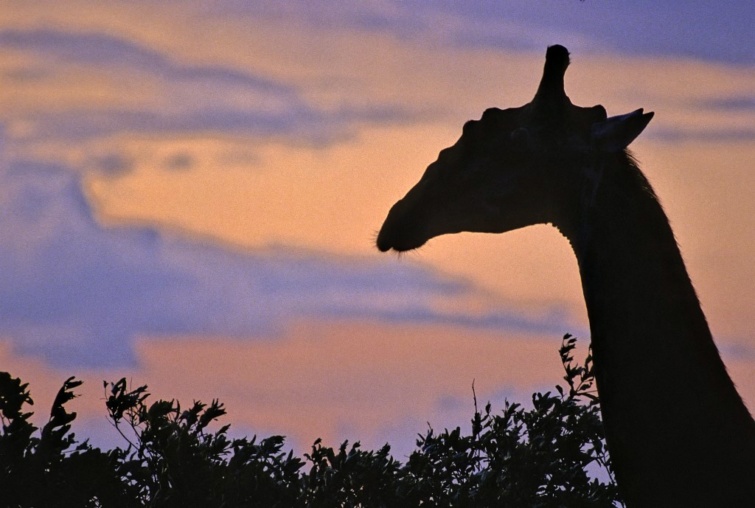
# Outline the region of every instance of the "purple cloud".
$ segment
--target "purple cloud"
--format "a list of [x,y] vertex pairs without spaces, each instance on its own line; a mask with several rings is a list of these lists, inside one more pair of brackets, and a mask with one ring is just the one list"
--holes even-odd
[[439,312],[432,304],[439,298],[452,299],[473,293],[476,289],[465,282],[444,277],[424,267],[388,259],[366,260],[279,248],[257,251],[239,251],[177,237],[146,227],[104,228],[98,224],[81,189],[80,175],[63,167],[35,162],[0,160],[0,234],[4,240],[0,246],[0,335],[10,338],[16,352],[40,356],[59,366],[127,364],[134,361],[132,347],[134,338],[165,335],[215,335],[244,338],[275,335],[293,319],[317,317],[381,319],[391,321],[450,324],[497,329],[520,329],[558,333],[568,330],[562,316],[556,314],[542,319],[527,319],[503,308],[482,316]]
[[[725,0],[717,2],[690,0],[681,7],[678,3],[647,0],[629,3],[614,0],[590,1],[523,2],[514,0],[472,0],[464,2],[453,0],[399,0],[345,4],[341,2],[295,0],[283,3],[252,2],[226,0],[212,3],[211,9],[216,16],[247,16],[252,20],[261,17],[292,18],[321,27],[337,27],[350,26],[363,30],[392,33],[403,39],[442,41],[452,45],[514,49],[541,49],[554,43],[569,44],[570,49],[610,52],[616,50],[629,54],[681,56],[737,64],[751,65],[755,60],[751,33],[755,10],[750,0]],[[453,20],[448,26],[438,27],[438,16]]]
[[34,126],[33,130],[25,135],[22,141],[49,140],[79,141],[126,133],[140,134],[212,132],[245,136],[286,136],[314,144],[327,144],[349,136],[353,125],[360,122],[379,124],[408,122],[416,118],[420,113],[395,104],[361,105],[343,104],[324,109],[310,103],[296,86],[232,67],[189,64],[138,43],[111,34],[70,32],[60,29],[36,29],[32,30],[0,29],[0,47],[31,55],[26,64],[30,79],[49,80],[54,84],[56,77],[53,64],[45,73],[31,72],[38,68],[35,58],[52,58],[56,64],[74,64],[95,74],[109,70],[118,75],[125,75],[136,81],[158,83],[156,95],[132,101],[127,106],[113,105],[61,106],[53,111],[28,109],[19,113],[21,120]]

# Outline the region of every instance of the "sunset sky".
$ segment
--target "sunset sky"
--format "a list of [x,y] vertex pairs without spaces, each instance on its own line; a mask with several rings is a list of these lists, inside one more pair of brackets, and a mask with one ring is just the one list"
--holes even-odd
[[71,407],[80,413],[73,430],[101,446],[119,444],[105,417],[102,382],[126,377],[135,386],[147,384],[155,397],[225,402],[233,434],[284,434],[301,453],[319,436],[332,446],[347,438],[371,448],[390,442],[400,458],[427,427],[468,426],[473,411],[472,382],[481,401],[524,400],[535,389],[551,389],[562,377],[557,351],[563,333],[573,333],[587,346],[589,331],[576,264],[568,242],[545,225],[501,235],[462,234],[437,238],[417,252],[400,257],[376,252],[373,239],[390,206],[418,180],[427,165],[460,136],[462,124],[492,106],[504,108],[529,103],[538,85],[547,45],[564,44],[573,55],[565,89],[575,105],[603,104],[611,115],[644,108],[657,116],[632,148],[665,206],[724,360],[751,410],[755,408],[755,108],[755,4],[748,0],[669,2],[645,1],[422,1],[414,0],[253,2],[249,1],[10,2],[0,0],[0,368],[30,383],[38,423],[45,422],[54,393],[71,374],[85,381]]

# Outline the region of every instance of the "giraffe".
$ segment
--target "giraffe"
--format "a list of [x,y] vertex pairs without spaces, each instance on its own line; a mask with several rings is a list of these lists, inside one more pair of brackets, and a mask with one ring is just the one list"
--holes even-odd
[[643,131],[654,115],[639,109],[629,114],[608,118],[604,106],[580,107],[572,104],[564,90],[564,77],[570,54],[562,45],[548,47],[542,80],[533,101],[519,108],[485,110],[480,120],[466,122],[460,140],[441,152],[414,187],[391,208],[375,242],[381,252],[414,250],[436,236],[461,232],[501,233],[534,224],[552,224],[569,240],[577,260],[589,319],[595,371],[608,447],[613,461],[617,482],[629,507],[658,506],[755,506],[755,423],[728,374],[715,345],[668,220],[652,188],[626,147]]

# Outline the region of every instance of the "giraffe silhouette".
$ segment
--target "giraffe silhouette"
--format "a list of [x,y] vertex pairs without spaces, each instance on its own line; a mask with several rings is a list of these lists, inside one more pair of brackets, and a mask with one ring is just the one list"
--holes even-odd
[[377,246],[380,251],[416,249],[435,236],[466,231],[500,233],[539,223],[553,224],[569,241],[577,258],[589,318],[595,371],[608,447],[612,457],[618,485],[629,507],[656,506],[755,506],[755,422],[737,392],[720,357],[667,218],[649,182],[626,149],[654,117],[640,109],[625,115],[608,118],[604,106],[584,107],[574,106],[564,92],[564,76],[569,63],[569,51],[559,45],[548,47],[542,80],[533,101],[519,108],[485,110],[480,120],[467,122],[457,143],[441,152],[414,187],[392,207],[378,235]]

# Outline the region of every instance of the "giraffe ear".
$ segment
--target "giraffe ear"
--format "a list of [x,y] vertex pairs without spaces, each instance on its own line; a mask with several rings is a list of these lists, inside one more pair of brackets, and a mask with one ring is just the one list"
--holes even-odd
[[603,121],[593,124],[591,130],[591,134],[594,145],[600,150],[606,152],[617,152],[626,148],[645,128],[653,117],[654,112],[643,113],[643,109],[639,109],[634,112],[618,116],[610,117]]

